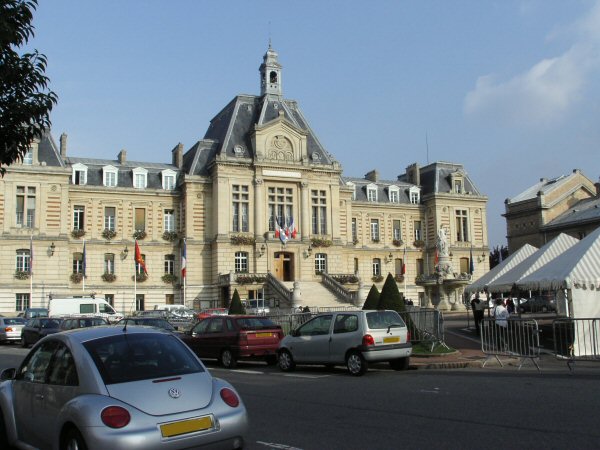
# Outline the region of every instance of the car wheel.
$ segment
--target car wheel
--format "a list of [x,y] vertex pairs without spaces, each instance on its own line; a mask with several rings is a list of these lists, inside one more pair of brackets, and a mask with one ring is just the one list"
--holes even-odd
[[230,349],[223,349],[220,356],[220,361],[222,365],[226,368],[231,369],[235,368],[237,366],[237,362],[235,357]]
[[74,428],[67,431],[62,440],[61,445],[61,450],[87,450],[87,446],[83,438],[78,430]]
[[294,370],[296,364],[295,363],[291,354],[288,350],[283,350],[279,352],[278,359],[278,363],[280,370],[287,372]]
[[398,371],[403,370],[407,370],[409,367],[409,357],[405,357],[389,361],[389,364],[392,369]]
[[276,365],[278,361],[278,359],[276,355],[267,355],[265,358],[266,363],[270,366]]
[[360,352],[356,351],[352,351],[347,355],[346,362],[347,368],[350,374],[354,376],[360,376],[364,374],[368,369],[368,365],[366,361]]

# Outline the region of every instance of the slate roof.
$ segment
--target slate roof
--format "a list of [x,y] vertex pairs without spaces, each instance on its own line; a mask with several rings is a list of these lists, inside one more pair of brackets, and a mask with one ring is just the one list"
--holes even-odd
[[38,148],[38,159],[40,163],[46,163],[47,166],[54,167],[66,167],[60,156],[60,150],[49,131],[43,134],[43,136],[39,143]]
[[[439,161],[420,168],[420,178],[422,190],[422,195],[444,193],[449,193],[452,189],[450,174],[458,172],[463,176],[464,184],[463,188],[465,192],[469,192],[474,195],[482,195],[464,169],[462,164]],[[402,179],[407,175],[402,175],[397,178]]]
[[176,173],[177,181],[178,185],[181,172],[175,165],[168,164],[148,162],[126,161],[122,164],[117,160],[95,159],[89,158],[67,157],[65,162],[68,167],[78,163],[87,166],[87,176],[86,185],[91,186],[103,186],[103,175],[102,168],[106,166],[113,166],[118,170],[117,187],[133,188],[133,169],[138,168],[143,168],[147,170],[147,189],[162,189],[161,171],[169,169]]
[[410,203],[409,194],[409,189],[415,185],[412,184],[398,181],[388,180],[380,180],[374,182],[364,178],[342,177],[342,184],[346,185],[350,182],[355,185],[355,201],[369,201],[367,195],[367,186],[374,185],[377,187],[377,203],[390,203],[389,192],[390,186],[395,186],[399,188],[399,199],[398,204],[406,204]]
[[538,192],[542,192],[544,195],[549,193],[558,188],[565,183],[571,178],[578,174],[574,172],[568,175],[563,175],[550,179],[541,178],[539,182],[512,198],[508,199],[509,204],[533,199],[538,196]]
[[568,210],[540,228],[543,230],[549,230],[549,229],[566,227],[577,224],[584,224],[596,222],[600,222],[600,197],[596,197],[582,200],[577,203]]

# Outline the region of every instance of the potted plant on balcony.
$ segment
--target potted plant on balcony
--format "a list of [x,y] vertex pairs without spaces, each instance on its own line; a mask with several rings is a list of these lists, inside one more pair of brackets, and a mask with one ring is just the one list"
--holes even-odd
[[105,282],[114,282],[116,279],[116,275],[113,273],[103,273],[101,277]]
[[103,230],[102,235],[105,239],[109,240],[113,239],[116,235],[117,234],[115,230],[112,230],[107,228]]
[[168,273],[164,273],[161,278],[164,283],[167,284],[174,284],[178,279],[176,275]]
[[311,239],[311,243],[312,247],[329,247],[332,245],[332,241],[324,238],[316,238],[316,237]]
[[382,275],[376,275],[372,277],[372,281],[376,282],[380,282],[384,279]]
[[15,278],[19,280],[24,280],[29,278],[30,276],[30,272],[27,271],[17,270],[14,275]]
[[143,230],[136,230],[133,234],[133,238],[137,240],[144,240],[147,235],[147,233]]
[[231,243],[234,245],[253,245],[255,244],[255,240],[254,236],[246,235],[232,235],[231,238]]
[[419,239],[414,241],[414,246],[417,248],[421,248],[425,246],[425,242],[422,240]]
[[78,239],[84,236],[86,233],[84,229],[73,229],[71,233],[71,236],[76,239]]
[[147,280],[148,279],[148,275],[145,273],[143,272],[135,274],[132,278],[133,281],[134,277],[136,282],[143,282]]
[[83,273],[72,273],[70,276],[70,278],[71,282],[76,283],[76,284],[81,283],[84,277]]
[[170,242],[173,242],[178,239],[178,233],[174,231],[165,231],[162,236],[163,239]]
[[392,244],[397,247],[399,247],[403,245],[403,241],[400,239],[393,239]]

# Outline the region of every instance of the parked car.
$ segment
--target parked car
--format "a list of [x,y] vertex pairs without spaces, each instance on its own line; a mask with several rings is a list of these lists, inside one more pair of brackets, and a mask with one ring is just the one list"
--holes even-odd
[[556,312],[556,302],[547,299],[538,297],[534,297],[529,299],[521,299],[521,301],[526,300],[519,305],[519,310],[521,313],[550,312]]
[[228,309],[226,308],[209,308],[207,309],[202,310],[196,315],[199,320],[200,320],[216,315],[228,315]]
[[394,370],[404,370],[408,368],[412,347],[407,326],[397,312],[389,310],[374,311],[364,310],[360,311],[325,313],[318,315],[294,330],[280,342],[278,353],[279,368],[284,371],[292,371],[297,364],[313,364],[336,365],[345,364],[350,374],[358,376],[364,374],[368,369],[368,364],[387,361]]
[[277,363],[277,349],[280,341],[283,337],[282,328],[267,318],[263,317],[243,315],[237,316],[225,316],[217,315],[205,319],[199,322],[180,338],[201,358],[218,359],[225,368],[235,368],[239,359],[264,359],[268,364],[273,365]]
[[19,317],[0,317],[0,344],[5,343],[20,341],[21,338],[22,329],[27,321],[23,318]]
[[134,316],[122,319],[116,323],[116,326],[147,326],[162,329],[175,334],[178,335],[180,334],[176,327],[175,327],[165,319],[161,317],[143,316]]
[[26,348],[35,343],[39,340],[48,335],[60,332],[61,319],[44,317],[40,318],[34,318],[27,321],[21,332],[21,343],[22,347]]
[[75,449],[177,450],[210,447],[215,444],[223,448],[242,448],[247,427],[247,411],[237,392],[228,382],[211,376],[202,363],[178,338],[161,330],[130,326],[125,332],[119,327],[94,327],[75,330],[46,337],[31,350],[18,369],[5,369],[0,375],[0,434],[6,442],[0,442],[0,447]]
[[29,319],[37,317],[48,317],[49,315],[49,310],[46,308],[26,308],[23,312],[19,314],[19,317],[22,317],[26,319]]
[[94,326],[98,326],[109,325],[109,322],[105,318],[101,317],[74,317],[72,318],[63,318],[60,326],[60,330],[62,331],[80,328],[85,328]]

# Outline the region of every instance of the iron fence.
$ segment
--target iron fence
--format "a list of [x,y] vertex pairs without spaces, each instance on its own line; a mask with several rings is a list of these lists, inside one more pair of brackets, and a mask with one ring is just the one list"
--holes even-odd
[[572,371],[574,361],[600,361],[600,319],[596,318],[584,318],[578,319],[565,318],[553,320],[554,349],[556,358],[561,360],[565,360]]
[[497,324],[493,318],[484,318],[481,324],[481,338],[482,352],[486,355],[486,359],[483,364],[483,368],[491,358],[495,358],[502,367],[503,365],[499,357],[501,356],[520,357],[519,370],[527,359],[531,360],[539,371],[540,368],[537,362],[540,356],[539,333],[539,329],[537,321],[532,319],[526,319],[508,318],[506,327]]

